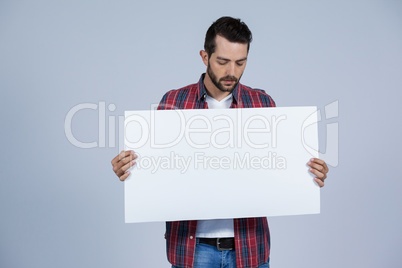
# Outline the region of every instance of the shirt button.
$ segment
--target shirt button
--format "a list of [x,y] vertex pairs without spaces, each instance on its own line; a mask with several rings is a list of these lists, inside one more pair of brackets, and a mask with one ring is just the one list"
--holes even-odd
[[190,239],[193,239],[193,236],[190,236]]

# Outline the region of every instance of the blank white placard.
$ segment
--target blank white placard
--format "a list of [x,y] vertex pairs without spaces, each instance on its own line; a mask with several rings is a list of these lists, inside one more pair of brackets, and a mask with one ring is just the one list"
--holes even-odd
[[315,214],[320,212],[320,191],[308,169],[307,163],[311,157],[318,157],[317,107],[283,107],[277,108],[223,109],[125,111],[125,149],[135,151],[139,156],[137,163],[131,170],[131,175],[125,180],[125,222],[145,222],[199,219],[214,219],[288,215]]

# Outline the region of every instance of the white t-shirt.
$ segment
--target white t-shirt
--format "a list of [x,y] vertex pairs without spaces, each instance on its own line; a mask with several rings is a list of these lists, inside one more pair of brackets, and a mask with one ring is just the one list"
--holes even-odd
[[[227,237],[234,237],[234,228],[233,219],[218,219],[216,220],[198,220],[197,224],[196,237],[212,238]],[[211,97],[207,95],[206,100],[209,109],[224,109],[229,108],[232,103],[232,94],[230,94],[220,101],[218,101]]]

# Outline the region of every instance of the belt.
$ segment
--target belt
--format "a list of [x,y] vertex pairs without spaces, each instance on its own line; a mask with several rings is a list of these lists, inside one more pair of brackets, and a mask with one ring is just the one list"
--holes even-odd
[[219,251],[227,250],[231,250],[235,248],[235,242],[233,237],[231,238],[199,238],[199,243],[207,244],[209,245],[216,246]]

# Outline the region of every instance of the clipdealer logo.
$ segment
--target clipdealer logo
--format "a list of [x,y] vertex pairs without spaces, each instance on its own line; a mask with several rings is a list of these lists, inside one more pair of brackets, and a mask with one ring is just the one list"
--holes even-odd
[[[112,113],[116,110],[116,106],[112,103],[108,105],[103,101],[96,103],[84,103],[78,104],[73,107],[67,112],[64,123],[64,129],[67,140],[73,145],[79,148],[85,149],[96,148],[116,148],[120,151],[124,149],[124,123],[125,119],[123,115],[113,115]],[[335,167],[338,165],[339,131],[338,122],[333,122],[338,118],[339,110],[338,100],[326,105],[323,111],[317,109],[317,114],[313,114],[304,121],[301,140],[304,148],[312,155],[319,153],[320,157],[326,161],[328,165]],[[223,158],[219,160],[212,158],[208,161],[209,168],[216,168],[218,163],[219,168],[278,168],[276,169],[286,168],[286,159],[271,152],[265,158],[258,161],[247,156],[233,156],[237,160],[237,165],[231,166],[227,164],[227,160]],[[85,110],[91,110],[97,113],[98,125],[98,139],[93,141],[87,142],[82,141],[73,135],[74,120],[79,120],[79,113]],[[319,145],[326,150],[319,150],[311,147],[304,141],[304,130],[313,124],[319,124],[326,123],[326,134],[325,141]],[[258,116],[253,119],[263,121],[266,127],[265,131],[271,134],[271,147],[275,148],[277,143],[276,130],[281,121],[286,119],[286,117],[271,118],[271,121],[267,121],[262,116]],[[189,137],[191,123],[201,117],[188,120],[186,124],[181,130],[181,138],[185,138],[190,145],[195,148],[202,148],[211,145],[203,144],[194,144]],[[165,163],[164,166],[169,167],[167,163],[171,163],[171,160],[156,159],[152,160],[147,156],[141,156],[145,160],[141,163],[137,162],[139,168],[144,167],[152,168],[153,171],[158,163]],[[268,144],[263,145],[259,144],[254,144],[248,139],[248,135],[244,135],[246,142],[254,148],[267,148]],[[217,148],[225,148],[225,146],[233,146],[233,143],[221,144],[216,143],[214,139],[211,139],[211,144]],[[205,166],[206,164],[200,162],[199,153],[196,157],[194,153],[194,160],[200,166]],[[182,160],[182,166],[186,167],[189,160]],[[156,110],[157,104],[151,105],[151,112]],[[173,145],[171,142],[167,148]],[[246,133],[248,132],[246,123]],[[180,159],[180,155],[175,158]],[[324,113],[325,116],[320,115]],[[251,165],[248,163],[255,163]]]

